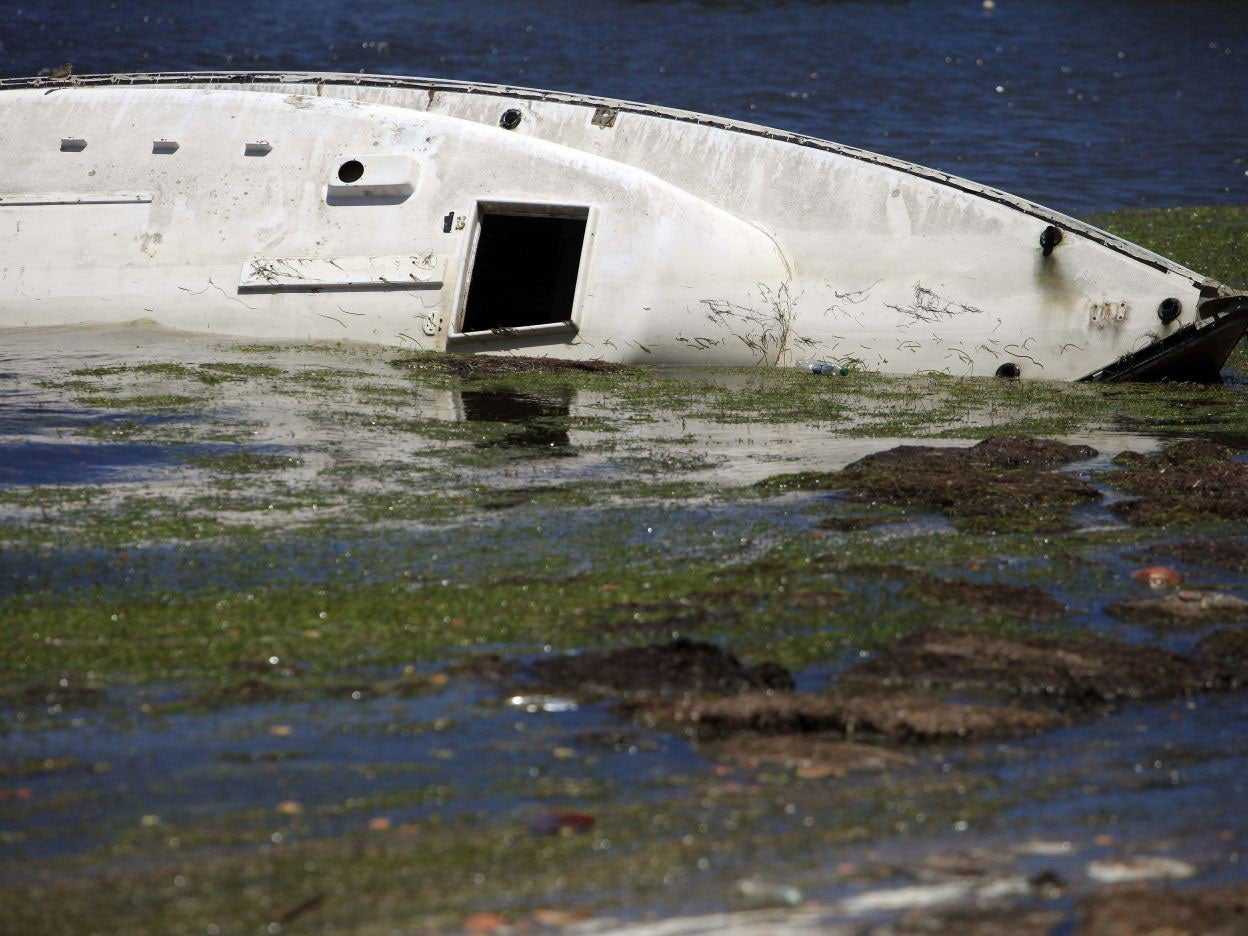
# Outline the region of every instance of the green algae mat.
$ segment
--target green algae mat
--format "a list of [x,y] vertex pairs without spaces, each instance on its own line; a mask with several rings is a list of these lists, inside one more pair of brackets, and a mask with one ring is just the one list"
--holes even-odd
[[[0,372],[0,706],[0,916],[7,931],[29,933],[588,932],[716,919],[764,930],[911,927],[952,934],[976,925],[1097,928],[1111,884],[1187,888],[1216,924],[1220,895],[1243,884],[1238,848],[1248,831],[1238,779],[1248,765],[1248,627],[1248,424],[1242,355],[1232,359],[1224,385],[1106,386],[758,370],[686,371],[483,362],[354,345],[255,344],[176,333],[139,323],[127,327],[8,331]],[[1239,286],[1248,281],[1242,208],[1129,212],[1094,221]]]

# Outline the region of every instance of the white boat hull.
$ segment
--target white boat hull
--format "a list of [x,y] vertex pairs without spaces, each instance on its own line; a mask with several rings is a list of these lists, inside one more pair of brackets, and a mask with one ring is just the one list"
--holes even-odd
[[885,157],[748,125],[633,104],[498,87],[361,76],[208,74],[0,82],[0,327],[152,320],[182,329],[261,338],[365,340],[423,349],[532,354],[646,363],[787,365],[821,359],[893,373],[1009,374],[1048,379],[1206,377],[1215,373],[1248,322],[1248,301],[1161,257],[1021,199]]

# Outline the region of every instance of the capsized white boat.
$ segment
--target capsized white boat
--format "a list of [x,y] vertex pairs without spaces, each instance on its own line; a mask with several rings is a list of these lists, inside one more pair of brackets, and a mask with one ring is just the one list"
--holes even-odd
[[457,352],[503,352],[648,363],[787,365],[819,359],[873,370],[1103,380],[1214,377],[1248,324],[1248,298],[1159,256],[1039,205],[946,174],[845,146],[730,120],[620,101],[491,85],[344,74],[187,73],[0,80],[0,327],[149,320],[187,330],[262,338],[362,340]]

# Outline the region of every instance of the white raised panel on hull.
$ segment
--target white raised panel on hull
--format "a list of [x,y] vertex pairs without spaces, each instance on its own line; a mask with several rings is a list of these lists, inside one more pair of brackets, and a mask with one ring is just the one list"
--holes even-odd
[[442,289],[444,285],[446,259],[429,254],[395,257],[279,258],[252,258],[244,263],[238,285],[239,292],[255,293],[288,291],[295,292],[324,291]]

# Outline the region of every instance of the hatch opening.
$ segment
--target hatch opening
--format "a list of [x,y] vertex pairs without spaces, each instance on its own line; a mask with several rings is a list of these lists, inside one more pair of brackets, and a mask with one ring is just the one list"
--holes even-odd
[[494,204],[479,206],[475,243],[460,331],[464,334],[506,334],[518,329],[544,331],[553,326],[573,329],[578,280],[585,247],[589,208],[570,206]]

